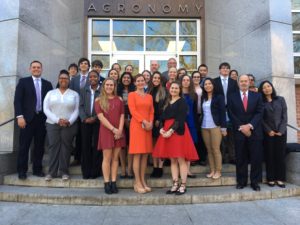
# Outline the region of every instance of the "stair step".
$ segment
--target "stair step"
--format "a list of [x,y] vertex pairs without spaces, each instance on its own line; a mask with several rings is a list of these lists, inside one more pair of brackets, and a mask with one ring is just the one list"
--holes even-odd
[[[195,166],[191,166],[190,169],[192,173],[208,173],[209,171],[209,166],[202,166],[199,165]],[[222,167],[222,172],[227,173],[235,173],[236,169],[235,165],[229,164],[223,164]],[[69,170],[70,175],[80,175],[82,174],[80,166],[72,166],[74,167],[70,167]],[[166,166],[163,168],[164,174],[169,174],[171,173],[170,168],[170,166]],[[149,167],[148,165],[146,173],[149,174],[151,174],[153,169],[150,165]],[[48,167],[45,167],[44,171],[46,172],[48,171]],[[119,167],[118,171],[120,171],[117,173],[121,174],[121,168]],[[32,172],[31,168],[30,170],[29,168],[29,172]]]
[[[24,186],[37,187],[68,188],[103,188],[104,186],[103,178],[94,179],[90,179],[86,180],[82,179],[80,175],[71,175],[70,180],[64,181],[60,178],[56,178],[49,181],[45,181],[45,179],[39,177],[33,176],[29,174],[27,180],[22,180],[18,179],[17,173],[13,175],[8,175],[4,177],[4,184],[7,185]],[[188,186],[193,187],[218,186],[236,185],[236,179],[235,174],[231,173],[223,173],[221,178],[216,180],[205,177],[205,174],[197,174],[197,178],[193,179],[187,179]],[[172,181],[170,175],[166,175],[161,178],[156,179],[152,178],[147,179],[148,186],[155,188],[164,188],[172,186]],[[134,180],[132,179],[119,179],[117,182],[119,188],[132,188]]]
[[181,196],[171,195],[165,195],[167,188],[161,189],[153,189],[153,192],[145,194],[139,194],[135,193],[130,189],[120,189],[119,194],[110,195],[106,195],[103,189],[59,188],[50,188],[11,186],[4,185],[0,186],[0,201],[19,202],[33,203],[56,204],[85,205],[158,205],[181,204],[217,203],[224,202],[233,202],[281,198],[285,197],[300,196],[300,187],[292,184],[287,184],[287,187],[283,189],[278,187],[274,187],[272,188],[266,185],[261,185],[261,192],[254,192],[249,186],[241,190],[236,190],[233,186],[188,188],[187,193]]

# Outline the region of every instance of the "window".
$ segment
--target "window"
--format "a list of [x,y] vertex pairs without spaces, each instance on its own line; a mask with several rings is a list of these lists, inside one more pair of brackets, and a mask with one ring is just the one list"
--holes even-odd
[[142,63],[138,63],[140,72],[145,69],[146,61],[147,57],[151,56],[158,57],[165,56],[167,59],[175,56],[178,62],[178,67],[184,67],[190,72],[197,69],[197,67],[200,63],[200,20],[192,19],[107,19],[89,18],[88,38],[89,48],[88,52],[90,60],[99,59],[105,64],[103,70],[106,74],[112,63],[120,60],[124,60],[124,56],[128,56],[133,61],[136,55],[136,60],[143,61]]
[[293,40],[294,58],[294,73],[296,74],[300,74],[300,0],[292,0],[292,22],[293,36]]

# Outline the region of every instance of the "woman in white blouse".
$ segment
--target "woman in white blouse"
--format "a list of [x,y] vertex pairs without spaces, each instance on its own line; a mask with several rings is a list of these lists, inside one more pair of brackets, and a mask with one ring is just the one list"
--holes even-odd
[[71,150],[72,152],[72,143],[73,139],[76,134],[77,130],[77,123],[74,123],[78,117],[79,111],[79,95],[74,91],[68,88],[70,80],[68,71],[62,69],[59,74],[58,79],[59,88],[48,92],[44,100],[44,112],[47,117],[46,124],[47,132],[49,143],[49,169],[48,174],[44,180],[49,181],[54,177],[61,176],[64,181],[69,179],[69,170],[68,172]]
[[226,110],[225,106],[224,97],[220,95],[216,95],[214,92],[214,81],[210,78],[206,78],[204,82],[204,86],[202,98],[202,108],[201,106],[202,114],[201,122],[202,134],[207,150],[208,154],[208,160],[210,169],[210,173],[206,175],[208,178],[219,179],[221,176],[222,162],[222,158],[220,148],[222,137],[227,135],[226,124]]

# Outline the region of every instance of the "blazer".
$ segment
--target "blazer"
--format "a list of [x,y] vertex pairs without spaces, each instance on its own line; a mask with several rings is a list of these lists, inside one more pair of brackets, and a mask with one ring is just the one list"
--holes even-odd
[[[228,78],[228,82],[227,95],[226,93],[227,99],[227,104],[228,102],[228,98],[232,93],[239,92],[239,88],[236,81],[229,77]],[[225,96],[223,88],[222,83],[220,76],[214,79],[214,91],[216,95],[220,95]]]
[[[80,95],[80,83],[81,75],[79,74],[74,77],[72,79],[70,83],[69,88],[75,91]],[[89,87],[90,85],[89,80],[89,76],[87,76],[85,85],[84,89],[85,87]]]
[[[37,102],[34,82],[31,75],[30,77],[21,78],[18,83],[16,87],[14,99],[14,105],[15,115],[16,117],[22,115],[27,123],[30,123],[33,119],[36,114],[36,100]],[[49,91],[53,89],[52,84],[48,81],[42,78],[41,79],[41,97],[42,105],[46,95]],[[42,112],[45,119],[46,121],[46,117],[43,111],[43,106],[42,108]]]
[[284,98],[280,96],[278,96],[271,101],[273,102],[264,102],[263,119],[262,123],[265,132],[268,133],[273,130],[273,131],[278,132],[285,134],[287,130],[287,106]]
[[[86,86],[85,88],[81,89],[80,94],[79,112],[79,116],[81,120],[82,121],[90,117],[97,117],[95,110],[95,107],[93,107],[93,110],[91,114],[91,93],[90,86]],[[94,101],[100,94],[100,85],[99,88],[95,91],[94,96]]]
[[[226,110],[224,98],[222,95],[213,95],[211,102],[211,112],[214,123],[222,128],[226,128],[227,125],[226,120]],[[204,113],[203,115],[203,108],[201,105],[201,115],[200,124],[202,125]],[[205,101],[203,97],[202,96],[201,101],[203,103]]]
[[249,137],[254,140],[263,140],[262,126],[263,108],[263,104],[261,94],[249,91],[248,94],[248,102],[247,111],[245,111],[241,97],[240,92],[232,93],[228,98],[228,105],[227,105],[229,117],[233,125],[233,130],[236,139],[243,139],[246,137],[238,130],[240,126],[250,123],[253,126],[252,135]]

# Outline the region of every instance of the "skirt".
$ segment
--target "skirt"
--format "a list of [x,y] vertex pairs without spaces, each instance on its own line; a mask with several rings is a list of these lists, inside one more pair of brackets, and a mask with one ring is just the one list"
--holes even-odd
[[[153,157],[156,158],[183,158],[188,161],[195,161],[199,160],[198,154],[193,142],[189,129],[186,123],[185,124],[185,131],[183,135],[178,135],[175,131],[169,138],[165,138],[160,135],[154,148],[153,153]],[[174,120],[175,119],[165,120],[164,129],[166,130],[173,124]]]

